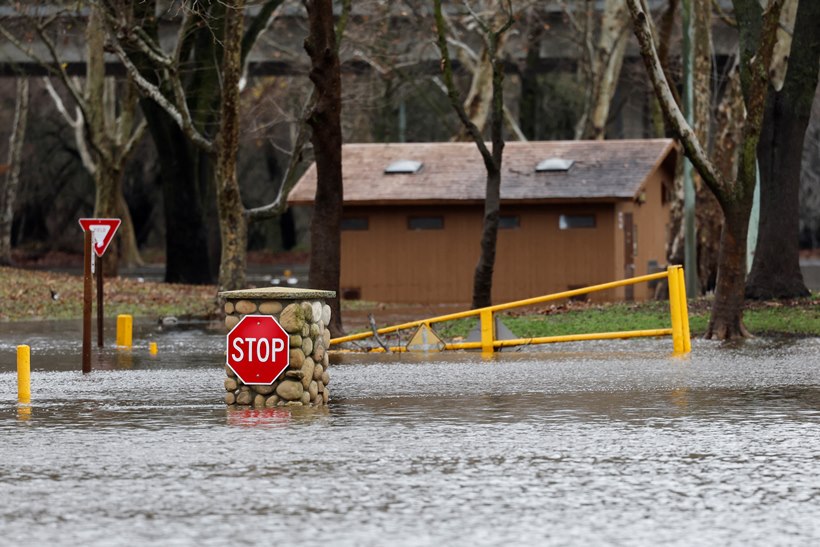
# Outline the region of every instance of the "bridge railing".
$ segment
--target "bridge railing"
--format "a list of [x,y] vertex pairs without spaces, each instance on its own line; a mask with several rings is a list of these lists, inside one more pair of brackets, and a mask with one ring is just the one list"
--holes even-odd
[[[679,266],[669,266],[666,271],[547,295],[409,322],[382,328],[375,331],[379,335],[401,331],[453,320],[478,316],[480,321],[481,341],[450,343],[445,344],[444,349],[481,349],[483,353],[491,353],[497,348],[534,344],[540,344],[592,340],[620,339],[642,337],[672,336],[674,354],[682,354],[691,352],[691,344],[687,301],[683,268]],[[495,340],[494,313],[503,311],[630,285],[663,279],[668,280],[671,328],[666,328],[523,338],[500,340]],[[368,331],[332,339],[331,346],[366,339],[374,336],[374,331]],[[400,352],[407,350],[404,346],[387,348],[391,351]]]

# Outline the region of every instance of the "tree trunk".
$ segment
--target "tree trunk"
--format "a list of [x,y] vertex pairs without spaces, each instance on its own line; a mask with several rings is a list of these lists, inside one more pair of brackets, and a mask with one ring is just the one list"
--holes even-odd
[[304,4],[308,12],[309,33],[303,44],[311,60],[311,70],[309,76],[315,87],[318,95],[317,103],[307,122],[312,128],[311,142],[314,148],[317,173],[317,186],[311,230],[310,270],[309,281],[311,288],[336,291],[337,296],[330,301],[332,316],[329,327],[332,335],[337,336],[342,333],[339,290],[341,262],[341,220],[343,204],[343,187],[341,153],[342,142],[341,123],[341,83],[339,58],[335,45],[335,32],[333,21],[332,0],[305,0]]
[[216,170],[217,204],[220,219],[221,253],[219,276],[219,290],[235,290],[245,288],[245,279],[247,244],[247,217],[245,216],[237,179],[236,167],[239,144],[239,110],[240,104],[239,83],[242,71],[241,51],[244,17],[244,0],[235,0],[227,5],[225,20],[225,32],[223,44],[223,87],[221,95],[221,125],[216,141],[217,166]]
[[763,299],[803,297],[810,294],[805,285],[799,265],[799,193],[803,144],[811,113],[811,107],[817,85],[820,62],[820,36],[817,31],[820,26],[820,2],[803,1],[798,4],[788,65],[782,91],[770,88],[758,151],[760,174],[760,208],[759,231],[754,260],[746,288],[746,295],[751,298]]
[[[711,143],[710,133],[712,97],[711,89],[713,68],[712,55],[711,19],[712,7],[710,0],[691,0],[694,33],[693,40],[693,82],[694,128],[699,140],[704,143]],[[697,171],[693,171],[693,181],[695,189],[695,206],[696,250],[699,286],[703,292],[715,287],[717,274],[717,265],[723,218],[719,203],[705,184]]]
[[474,285],[472,307],[477,308],[489,306],[493,303],[491,297],[497,242],[497,236],[499,220],[501,172],[504,144],[502,129],[503,119],[503,87],[504,73],[503,62],[498,56],[503,30],[488,35],[489,51],[492,61],[492,91],[491,128],[492,150],[490,161],[485,158],[485,166],[487,173],[480,257],[474,273]]
[[[121,172],[99,160],[94,178],[96,191],[94,217],[99,218],[118,218],[119,206],[117,198],[121,191],[120,187],[121,181]],[[118,229],[118,234],[113,238],[106,252],[103,269],[104,275],[108,277],[117,277],[119,268],[119,239],[121,235]]]
[[742,312],[744,305],[744,296],[743,291],[746,272],[746,248],[748,219],[751,208],[751,202],[747,205],[738,204],[729,211],[725,208],[726,218],[721,235],[717,280],[714,300],[707,332],[705,337],[723,340],[748,337],[749,333],[744,326],[742,319]]
[[480,244],[481,253],[474,274],[472,306],[475,309],[492,305],[491,293],[497,242],[497,236],[499,221],[500,193],[501,176],[499,169],[488,170],[487,179],[482,234]]
[[208,250],[207,229],[204,219],[199,177],[200,167],[199,150],[189,142],[177,124],[160,106],[150,99],[141,99],[141,106],[158,153],[161,171],[166,247],[166,264],[165,281],[171,283],[208,284],[214,283]]
[[27,126],[29,99],[29,82],[27,77],[17,77],[16,100],[14,119],[9,145],[8,170],[4,179],[4,183],[0,189],[0,265],[11,265],[11,236],[14,207],[19,185],[23,148]]

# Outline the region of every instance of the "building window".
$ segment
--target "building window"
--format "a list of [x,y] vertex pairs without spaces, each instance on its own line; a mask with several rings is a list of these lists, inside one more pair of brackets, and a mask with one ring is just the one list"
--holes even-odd
[[369,221],[367,217],[344,217],[341,222],[341,230],[346,231],[367,231],[369,228]]
[[595,215],[560,215],[559,220],[559,228],[562,230],[584,228],[596,228],[596,219]]
[[520,217],[516,215],[503,215],[499,217],[499,229],[516,229],[520,227]]
[[443,229],[444,225],[443,217],[439,216],[417,216],[417,217],[408,217],[408,229],[413,230],[439,230]]

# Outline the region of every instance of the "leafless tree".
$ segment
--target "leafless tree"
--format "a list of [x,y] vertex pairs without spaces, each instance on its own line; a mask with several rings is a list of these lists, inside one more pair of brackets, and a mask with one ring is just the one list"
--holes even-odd
[[442,76],[447,89],[451,105],[480,152],[487,172],[482,235],[480,245],[481,251],[474,275],[472,306],[478,308],[491,305],[492,282],[495,259],[499,218],[501,175],[504,143],[502,131],[503,117],[503,88],[504,70],[503,63],[499,56],[499,45],[503,43],[503,37],[513,24],[513,14],[510,0],[506,1],[504,10],[495,14],[503,13],[502,20],[487,22],[477,15],[474,15],[477,24],[482,28],[487,45],[488,57],[492,67],[492,107],[490,113],[492,151],[487,148],[482,134],[466,110],[453,81],[452,66],[448,45],[446,23],[440,0],[434,0],[434,5],[438,45],[441,55]]
[[687,155],[719,202],[725,218],[721,238],[718,276],[712,313],[706,335],[710,338],[726,339],[749,336],[743,322],[747,230],[756,176],[756,152],[760,134],[769,82],[769,71],[783,0],[771,0],[764,11],[757,0],[734,0],[735,13],[738,21],[740,46],[740,75],[744,101],[747,113],[740,146],[737,178],[727,179],[718,170],[682,114],[675,101],[659,61],[646,9],[639,0],[627,0],[632,17],[634,29],[649,76],[664,112]]

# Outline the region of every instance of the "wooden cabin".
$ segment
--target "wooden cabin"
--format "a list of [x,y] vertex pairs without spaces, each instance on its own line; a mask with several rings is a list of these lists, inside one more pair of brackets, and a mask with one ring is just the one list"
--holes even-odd
[[[671,139],[669,140],[506,142],[503,159],[500,217],[492,297],[495,304],[651,273],[665,265],[677,147]],[[480,252],[486,173],[481,156],[473,143],[447,143],[353,144],[343,145],[344,205],[342,227],[341,280],[342,298],[404,303],[470,303],[474,271]],[[316,192],[316,164],[310,167],[290,194],[289,201],[292,206],[311,206]],[[654,297],[654,287],[640,284],[590,295],[590,300],[645,299]]]

